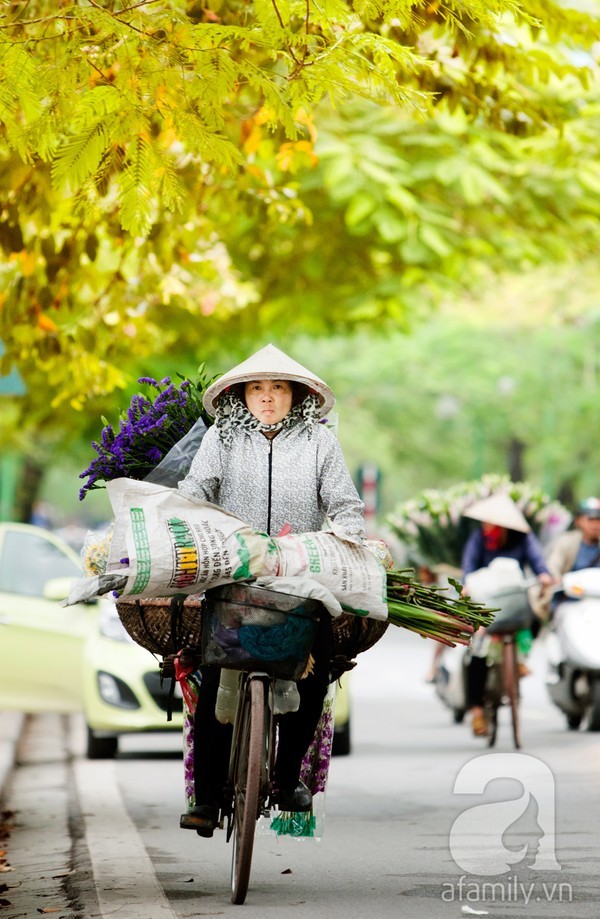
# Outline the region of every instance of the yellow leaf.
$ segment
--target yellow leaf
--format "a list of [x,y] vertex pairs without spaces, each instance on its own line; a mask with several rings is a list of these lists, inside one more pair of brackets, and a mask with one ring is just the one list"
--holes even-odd
[[19,258],[21,262],[23,276],[26,277],[33,275],[37,262],[37,254],[23,250],[19,254]]
[[316,141],[317,137],[317,133],[312,116],[303,109],[300,109],[296,115],[296,121],[300,124],[302,124],[307,128],[313,145]]
[[40,330],[47,332],[56,332],[57,328],[56,324],[47,316],[44,314],[40,313],[37,318],[37,325]]
[[281,145],[276,156],[277,163],[282,170],[296,173],[299,169],[308,167],[313,168],[317,165],[318,159],[313,149],[312,143],[309,141],[302,140],[295,142],[287,142]]
[[247,135],[243,145],[245,152],[249,154],[256,153],[260,145],[262,138],[262,131],[260,126],[254,121]]

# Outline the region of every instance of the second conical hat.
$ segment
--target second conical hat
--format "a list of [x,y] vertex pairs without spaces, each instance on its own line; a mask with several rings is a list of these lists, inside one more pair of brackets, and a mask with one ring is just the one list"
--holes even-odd
[[279,379],[302,383],[318,394],[321,416],[325,415],[334,405],[335,397],[329,386],[321,379],[272,344],[268,344],[222,376],[207,388],[203,398],[204,407],[211,416],[215,415],[217,400],[224,390],[233,385],[259,379]]
[[507,494],[499,493],[474,503],[463,512],[464,516],[494,525],[521,532],[529,532],[530,527],[525,517],[515,502]]

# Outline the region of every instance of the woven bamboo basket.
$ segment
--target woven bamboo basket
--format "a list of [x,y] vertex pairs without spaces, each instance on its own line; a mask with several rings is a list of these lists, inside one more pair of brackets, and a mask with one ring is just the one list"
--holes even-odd
[[360,617],[347,613],[332,619],[333,633],[334,655],[351,660],[358,654],[370,649],[383,635],[390,624],[386,621]]
[[[132,599],[118,599],[116,606],[121,622],[132,639],[138,644],[155,654],[165,656],[176,653],[185,647],[200,651],[202,643],[202,599],[198,596],[181,597]],[[387,629],[388,622],[345,613],[332,619],[334,656],[352,660],[358,654],[370,649],[383,635]]]
[[179,652],[184,647],[200,651],[202,632],[202,599],[198,596],[183,597],[128,599],[118,600],[116,605],[118,614],[125,629],[135,642],[153,653],[165,656]]

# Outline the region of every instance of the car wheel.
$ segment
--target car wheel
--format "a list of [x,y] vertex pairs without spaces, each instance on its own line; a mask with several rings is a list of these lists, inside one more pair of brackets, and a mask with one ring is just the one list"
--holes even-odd
[[349,755],[351,751],[350,721],[349,720],[343,725],[338,727],[336,726],[334,730],[331,753],[332,756],[345,755]]
[[92,759],[109,759],[114,758],[118,750],[118,737],[114,736],[103,737],[95,735],[92,729],[88,725],[87,732],[87,758]]

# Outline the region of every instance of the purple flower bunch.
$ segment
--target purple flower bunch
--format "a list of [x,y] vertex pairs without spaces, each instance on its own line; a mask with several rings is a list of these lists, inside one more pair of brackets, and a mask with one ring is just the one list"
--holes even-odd
[[88,467],[79,477],[88,480],[80,490],[79,497],[82,501],[89,490],[106,487],[102,483],[124,476],[139,480],[144,480],[169,451],[191,428],[200,416],[210,426],[211,420],[203,410],[202,399],[205,390],[213,380],[207,377],[202,364],[194,381],[177,374],[182,382],[176,385],[168,376],[159,381],[149,377],[141,377],[137,381],[151,388],[150,397],[139,392],[133,395],[127,410],[121,413],[117,430],[103,417],[103,427],[99,441],[93,441],[92,446],[97,454]]

